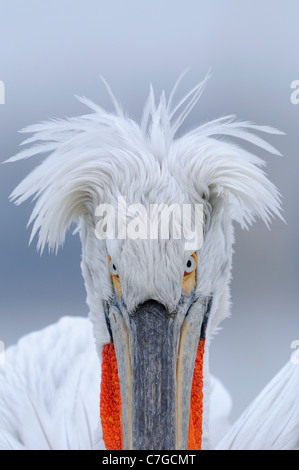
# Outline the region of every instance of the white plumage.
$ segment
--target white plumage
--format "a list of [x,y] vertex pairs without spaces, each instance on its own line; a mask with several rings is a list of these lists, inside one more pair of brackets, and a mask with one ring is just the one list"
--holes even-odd
[[108,87],[116,109],[116,114],[110,114],[85,98],[80,100],[92,109],[93,114],[62,120],[55,120],[29,127],[23,130],[34,134],[22,144],[33,144],[9,160],[14,161],[45,153],[50,155],[15,190],[11,197],[19,204],[34,196],[36,203],[29,222],[33,224],[31,239],[38,233],[38,248],[42,251],[46,245],[57,250],[64,240],[66,231],[72,222],[77,222],[82,243],[82,267],[96,348],[88,320],[66,318],[43,331],[24,338],[6,353],[6,364],[0,368],[0,448],[67,448],[103,448],[98,406],[101,371],[99,358],[103,347],[110,339],[104,314],[104,305],[114,293],[107,261],[109,255],[116,261],[122,288],[122,300],[130,313],[149,299],[163,304],[170,313],[179,305],[184,267],[190,254],[183,250],[184,240],[160,240],[155,244],[142,240],[98,240],[95,235],[95,209],[100,202],[116,205],[118,195],[125,195],[129,203],[202,203],[204,208],[204,244],[197,254],[199,273],[194,291],[195,300],[213,298],[206,334],[206,349],[204,361],[202,448],[298,448],[298,404],[299,368],[288,364],[237,423],[228,431],[229,396],[216,379],[209,379],[208,350],[213,331],[229,313],[229,286],[231,266],[234,220],[247,228],[257,216],[268,224],[272,215],[280,217],[280,195],[262,170],[263,160],[231,141],[237,138],[275,154],[280,154],[271,145],[257,136],[257,132],[281,134],[273,128],[236,121],[232,115],[202,125],[180,137],[176,137],[177,131],[199,98],[207,81],[208,76],[177,104],[173,105],[177,83],[167,103],[164,92],[156,106],[152,88],[146,104],[140,126],[126,117]]

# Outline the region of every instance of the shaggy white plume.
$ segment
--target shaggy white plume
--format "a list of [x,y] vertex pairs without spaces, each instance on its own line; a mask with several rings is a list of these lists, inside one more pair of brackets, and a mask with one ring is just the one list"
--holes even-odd
[[119,194],[126,195],[130,187],[133,199],[138,200],[146,188],[155,187],[157,175],[163,173],[176,180],[190,199],[204,201],[207,206],[220,196],[233,207],[231,216],[245,226],[251,223],[257,215],[267,223],[271,215],[280,216],[280,197],[275,187],[267,178],[261,167],[263,163],[259,158],[231,142],[222,140],[224,136],[241,139],[279,156],[279,152],[256,135],[256,131],[271,134],[283,134],[271,127],[254,125],[248,122],[238,122],[231,115],[203,124],[180,138],[174,137],[186,117],[198,100],[208,80],[208,76],[176,104],[172,104],[180,78],[167,101],[163,92],[157,105],[152,88],[145,106],[140,126],[126,117],[107,85],[116,109],[115,115],[107,112],[86,98],[78,98],[92,110],[91,114],[65,119],[57,119],[30,126],[20,131],[34,134],[20,145],[30,145],[7,161],[12,162],[40,154],[48,154],[47,158],[19,184],[10,197],[18,204],[34,196],[36,203],[29,221],[33,226],[30,242],[38,231],[38,248],[42,251],[47,243],[50,250],[57,248],[63,243],[66,231],[70,224],[86,214],[94,214],[94,208],[98,203],[107,201]]

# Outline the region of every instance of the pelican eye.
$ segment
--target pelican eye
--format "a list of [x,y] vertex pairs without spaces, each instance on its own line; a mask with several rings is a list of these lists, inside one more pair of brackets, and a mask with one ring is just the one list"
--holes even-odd
[[182,290],[188,295],[190,295],[193,290],[196,286],[196,277],[197,259],[195,251],[188,259],[186,262],[182,284]]
[[188,259],[185,266],[184,277],[188,276],[195,270],[196,266],[196,255],[194,252]]
[[122,294],[121,282],[119,278],[119,275],[116,264],[112,261],[111,257],[109,255],[108,262],[108,263],[112,279],[112,282],[114,290],[118,296],[120,299]]
[[119,277],[119,275],[116,267],[114,263],[112,261],[110,264],[110,270],[112,275],[116,277]]

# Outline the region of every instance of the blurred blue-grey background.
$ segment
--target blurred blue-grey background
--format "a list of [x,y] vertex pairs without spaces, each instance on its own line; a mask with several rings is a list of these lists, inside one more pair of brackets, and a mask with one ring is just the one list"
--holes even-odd
[[[183,1],[159,0],[42,0],[0,0],[0,79],[5,83],[5,104],[0,104],[0,161],[4,160],[17,152],[22,136],[16,132],[26,125],[53,117],[64,117],[86,113],[87,109],[74,98],[74,94],[85,95],[108,109],[113,108],[99,77],[100,73],[106,78],[120,102],[134,119],[139,119],[151,82],[158,95],[164,88],[168,95],[178,75],[187,67],[191,68],[179,90],[182,94],[200,81],[211,66],[212,76],[201,100],[183,125],[186,129],[210,118],[233,113],[240,118],[274,126],[286,132],[286,137],[270,136],[271,143],[279,149],[284,158],[261,154],[266,159],[268,175],[283,195],[286,224],[274,220],[270,232],[260,221],[247,233],[237,227],[232,286],[232,317],[224,322],[222,331],[214,339],[211,350],[211,372],[221,379],[232,395],[234,404],[232,418],[237,417],[263,387],[290,358],[292,341],[299,338],[298,305],[298,185],[299,163],[298,154],[299,106],[291,103],[291,82],[299,78],[299,3],[274,0],[252,1],[226,0],[187,0]],[[1,241],[0,288],[0,338],[8,347],[29,331],[40,329],[64,315],[88,315],[80,269],[80,244],[77,236],[68,235],[64,248],[55,256],[44,252],[42,257],[36,252],[35,243],[28,247],[30,230],[26,226],[32,207],[30,203],[17,207],[8,202],[8,196],[16,185],[39,161],[38,156],[32,160],[0,166]]]

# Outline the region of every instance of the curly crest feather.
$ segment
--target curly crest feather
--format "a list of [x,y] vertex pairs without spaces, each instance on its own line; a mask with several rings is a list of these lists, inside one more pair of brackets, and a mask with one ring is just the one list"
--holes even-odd
[[271,214],[280,217],[280,195],[261,168],[263,161],[236,144],[222,139],[226,137],[240,139],[279,156],[278,151],[255,133],[281,134],[283,133],[268,126],[258,126],[248,122],[237,122],[233,116],[222,117],[204,124],[178,138],[174,137],[183,122],[200,97],[210,75],[204,79],[176,104],[173,104],[175,91],[182,77],[180,76],[167,102],[163,91],[157,106],[152,87],[146,102],[140,126],[126,117],[106,84],[115,106],[115,114],[109,113],[86,98],[78,99],[92,110],[91,114],[65,119],[56,119],[27,127],[20,132],[34,134],[20,145],[31,145],[7,161],[12,162],[40,154],[48,154],[47,158],[19,184],[10,197],[18,204],[32,197],[37,201],[28,223],[33,223],[31,239],[38,233],[38,248],[42,251],[47,243],[50,249],[57,249],[63,243],[66,231],[70,224],[94,209],[97,204],[119,194],[125,195],[131,191],[132,199],[136,199],[147,191],[152,193],[159,175],[163,174],[175,179],[192,200],[204,200],[211,205],[218,197],[228,201],[231,209],[231,218],[237,220],[244,226],[250,225],[257,215],[268,224]]

